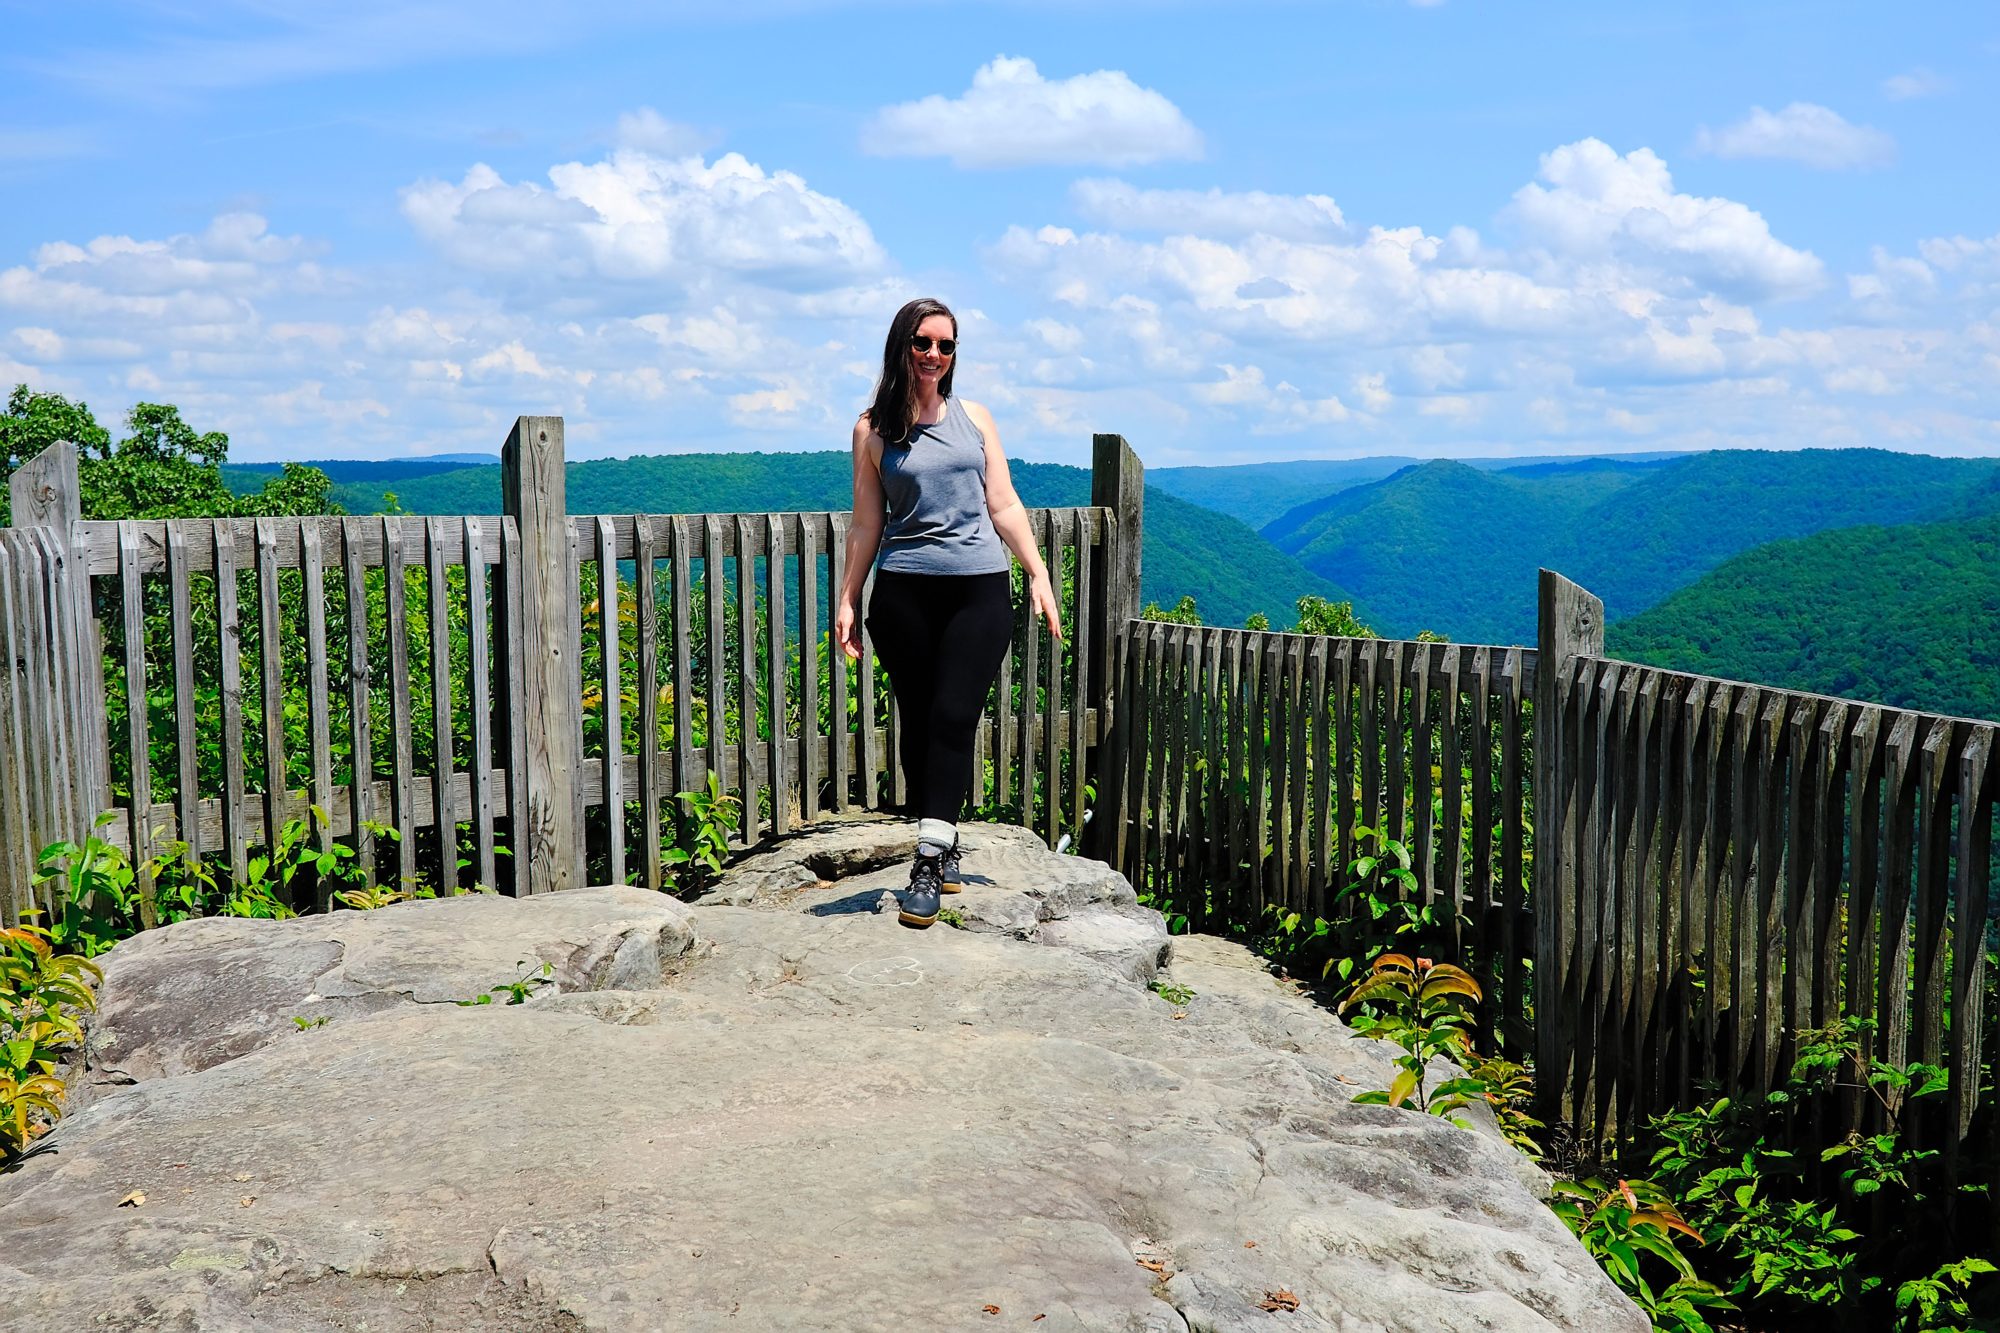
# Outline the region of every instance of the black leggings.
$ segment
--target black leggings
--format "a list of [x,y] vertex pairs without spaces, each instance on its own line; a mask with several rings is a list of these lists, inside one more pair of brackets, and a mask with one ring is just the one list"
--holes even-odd
[[1013,633],[1010,574],[934,575],[877,570],[865,623],[891,681],[899,712],[899,749],[907,786],[906,816],[956,822],[971,788],[973,739],[980,713]]

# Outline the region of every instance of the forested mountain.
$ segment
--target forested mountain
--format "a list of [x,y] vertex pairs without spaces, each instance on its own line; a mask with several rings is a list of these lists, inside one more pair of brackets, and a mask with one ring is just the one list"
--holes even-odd
[[1462,641],[1532,642],[1535,631],[1535,570],[1555,567],[1602,598],[1613,620],[1639,613],[1734,555],[1768,542],[1863,523],[1891,524],[2000,510],[2000,474],[1992,460],[1957,460],[1873,450],[1807,451],[1720,451],[1650,464],[1603,460],[1484,473],[1457,462],[1435,461],[1303,506],[1266,525],[1262,533],[1306,566],[1350,591],[1386,634],[1408,635],[1427,625]]
[[1533,642],[1537,569],[1568,534],[1577,517],[1610,494],[1634,484],[1646,466],[1598,460],[1566,465],[1530,478],[1481,470],[1460,462],[1439,460],[1412,467],[1380,482],[1355,487],[1285,514],[1262,531],[1277,547],[1351,592],[1381,633],[1405,638],[1427,627],[1464,642]]
[[[1287,512],[1349,488],[1382,479],[1425,461],[1414,457],[1386,455],[1344,460],[1309,460],[1218,466],[1180,466],[1147,469],[1147,482],[1191,502],[1230,515],[1260,529]],[[1507,471],[1520,474],[1535,466],[1564,467],[1607,460],[1552,456],[1466,459],[1463,464],[1486,471]],[[1641,453],[1616,456],[1615,462],[1640,463],[1671,459],[1680,455]]]
[[[846,509],[852,504],[850,455],[844,452],[695,454],[570,463],[567,470],[567,504],[571,513],[678,513]],[[1235,518],[1195,506],[1149,485],[1146,497],[1142,596],[1169,605],[1190,594],[1208,623],[1240,626],[1252,612],[1263,612],[1276,625],[1291,625],[1298,599],[1309,594],[1337,601],[1349,599],[1335,583],[1313,574]],[[405,513],[498,513],[501,507],[500,468],[486,465],[416,476],[385,486],[381,479],[338,486],[338,499],[352,513],[372,513],[384,510],[386,490]],[[1035,507],[1087,505],[1091,481],[1087,468],[1013,461],[1009,470],[1024,501]]]
[[1959,715],[2000,720],[2000,511],[1982,518],[1896,527],[1857,526],[1766,545],[1736,557],[1650,609],[1607,630],[1607,650],[1616,656],[1694,672]]

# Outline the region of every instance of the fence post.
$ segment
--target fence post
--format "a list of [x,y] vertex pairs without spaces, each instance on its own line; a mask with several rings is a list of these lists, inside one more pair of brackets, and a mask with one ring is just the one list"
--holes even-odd
[[514,830],[517,895],[583,886],[585,878],[583,830],[573,802],[580,775],[580,664],[573,659],[570,621],[580,614],[577,588],[570,576],[570,526],[566,509],[563,418],[554,416],[519,416],[502,449],[503,511],[516,520],[521,560],[507,575],[520,581],[518,596],[510,587],[507,602],[519,610],[519,623],[508,623],[507,632],[522,644],[523,679],[511,683],[505,716],[524,734],[514,753],[525,751],[526,774],[510,774],[510,781],[525,781],[529,828]]
[[108,759],[108,722],[100,635],[95,617],[87,560],[76,544],[75,524],[82,518],[78,452],[72,442],[56,442],[17,468],[8,480],[13,525],[18,528],[49,530],[57,561],[49,576],[60,597],[49,609],[55,652],[62,655],[74,693],[57,704],[66,715],[72,750],[65,780],[70,783],[80,827],[64,830],[62,836],[81,842],[97,813],[111,805]]
[[1143,466],[1135,450],[1118,434],[1094,434],[1091,505],[1112,510],[1117,527],[1103,559],[1094,566],[1092,602],[1100,621],[1091,628],[1091,642],[1097,650],[1088,666],[1088,698],[1098,709],[1100,722],[1096,764],[1097,794],[1094,816],[1081,841],[1087,855],[1109,861],[1116,852],[1115,823],[1123,816],[1116,794],[1122,774],[1126,719],[1117,699],[1117,682],[1123,678],[1126,622],[1137,618],[1140,602],[1144,492]]
[[1566,1065],[1577,1020],[1576,1009],[1567,1006],[1564,993],[1576,961],[1568,955],[1575,935],[1576,850],[1565,826],[1571,813],[1571,776],[1565,768],[1561,683],[1573,658],[1603,653],[1603,602],[1558,573],[1543,568],[1539,575],[1537,664],[1532,737],[1535,850],[1531,905],[1534,919],[1536,1092],[1542,1118],[1553,1125],[1559,1117],[1569,1075]]

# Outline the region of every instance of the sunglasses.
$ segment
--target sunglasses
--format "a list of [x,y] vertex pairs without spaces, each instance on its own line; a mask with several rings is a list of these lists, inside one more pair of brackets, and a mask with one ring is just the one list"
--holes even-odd
[[[920,335],[913,335],[910,340],[911,348],[918,353],[927,353],[931,350],[934,339]],[[935,341],[939,354],[948,357],[955,354],[956,339],[942,338]]]

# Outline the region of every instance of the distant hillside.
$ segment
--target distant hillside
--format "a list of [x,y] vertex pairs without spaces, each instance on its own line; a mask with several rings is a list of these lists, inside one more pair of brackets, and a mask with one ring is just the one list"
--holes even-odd
[[[852,504],[850,455],[844,452],[694,454],[570,463],[567,470],[567,501],[571,513],[675,513],[844,509]],[[1195,506],[1151,486],[1147,488],[1142,596],[1169,605],[1192,594],[1205,621],[1240,626],[1252,612],[1263,612],[1278,626],[1292,624],[1298,599],[1308,594],[1348,601],[1337,585],[1309,571],[1236,519]],[[501,507],[500,469],[489,465],[415,476],[390,486],[404,512],[429,514],[498,513]],[[1025,502],[1034,507],[1088,504],[1090,471],[1061,465],[1013,462],[1009,469]],[[380,512],[385,488],[380,480],[337,486],[336,496],[351,513]]]
[[1706,453],[1651,475],[1588,514],[1553,557],[1555,566],[1605,600],[1607,617],[1614,620],[1641,612],[1739,552],[1773,541],[1862,524],[1904,524],[1947,516],[1996,473],[1992,460],[1950,459],[1869,449],[1782,452],[1734,450]]
[[[376,460],[307,460],[309,466],[319,469],[337,484],[355,482],[398,482],[411,478],[482,464],[498,464],[496,456],[466,453],[454,453],[410,459]],[[223,468],[225,482],[239,494],[254,492],[262,487],[266,478],[281,472],[283,463],[232,463]]]
[[1607,650],[1617,656],[1677,669],[1964,716],[2000,720],[2000,514],[1977,519],[1896,527],[1853,527],[1767,545],[1737,556],[1651,609],[1607,630]]
[[[1382,479],[1425,460],[1401,456],[1378,456],[1347,460],[1305,460],[1237,465],[1162,467],[1147,470],[1147,482],[1193,503],[1230,515],[1260,529],[1287,512],[1349,488]],[[1539,457],[1465,459],[1463,464],[1487,471],[1506,471],[1519,475],[1535,467],[1558,469],[1604,462],[1603,458]],[[1614,456],[1622,464],[1645,465],[1683,455],[1645,453]]]
[[1381,633],[1406,638],[1427,627],[1462,642],[1532,642],[1537,571],[1547,552],[1560,544],[1579,515],[1642,474],[1631,466],[1603,462],[1568,466],[1550,475],[1522,478],[1445,459],[1410,468],[1382,481],[1352,488],[1285,514],[1262,531],[1280,549],[1352,592]]
[[1900,523],[1978,512],[2000,512],[2000,472],[1991,460],[1957,460],[1870,450],[1790,452],[1719,451],[1642,466],[1618,460],[1536,465],[1489,473],[1447,461],[1431,462],[1295,509],[1261,529],[1275,545],[1354,594],[1385,633],[1406,635],[1428,626],[1462,641],[1532,642],[1535,631],[1534,574],[1540,566],[1558,569],[1603,598],[1613,620],[1639,613],[1734,555],[1774,540],[1863,523]]

